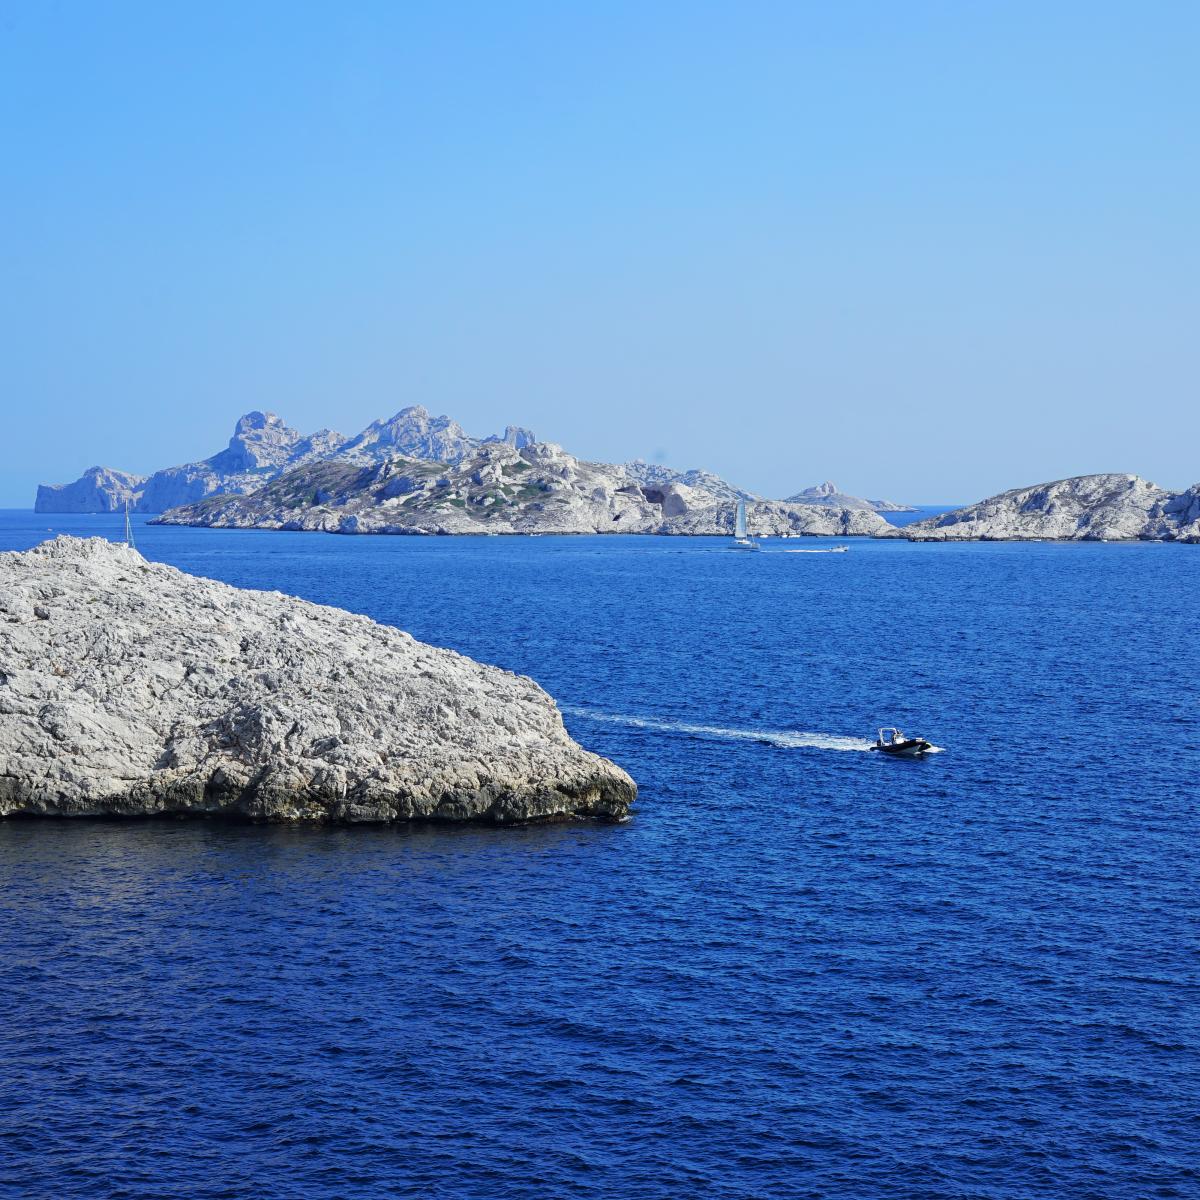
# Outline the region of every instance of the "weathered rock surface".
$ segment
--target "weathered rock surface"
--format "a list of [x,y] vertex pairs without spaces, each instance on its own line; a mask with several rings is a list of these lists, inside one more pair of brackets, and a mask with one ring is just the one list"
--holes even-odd
[[339,457],[354,463],[374,463],[399,455],[439,462],[455,463],[474,451],[481,443],[469,435],[457,422],[446,416],[432,417],[424,407],[419,405],[404,408],[390,419],[376,421],[342,447]]
[[305,438],[273,414],[254,412],[241,417],[227,448],[208,459],[200,462],[161,470],[148,478],[137,501],[137,511],[157,513],[211,494],[250,492],[285,470],[331,457],[345,440],[340,434],[325,429]]
[[807,488],[787,498],[786,503],[815,504],[848,509],[862,509],[879,512],[909,512],[916,511],[913,507],[882,500],[869,500],[842,493],[832,481],[826,481],[818,485]]
[[513,425],[507,425],[502,435],[492,435],[484,439],[482,444],[500,442],[508,445],[516,449],[521,449],[536,442],[536,438],[533,432],[527,428]]
[[158,513],[224,493],[249,494],[284,472],[335,458],[359,465],[381,462],[398,454],[454,464],[487,443],[504,443],[519,449],[534,442],[531,431],[511,425],[501,435],[483,439],[469,437],[456,422],[445,416],[433,417],[422,406],[410,406],[386,421],[377,421],[351,440],[327,429],[305,437],[273,413],[251,412],[239,419],[227,448],[206,459],[161,470],[146,478],[95,466],[72,484],[39,486],[35,512],[104,512],[121,510],[127,500],[134,511]]
[[[715,501],[711,493],[676,483],[641,483],[617,466],[579,461],[554,444],[536,443],[519,449],[505,443],[486,444],[458,465],[447,465],[400,457],[359,469],[339,459],[285,474],[250,496],[219,496],[163,514],[159,523],[355,533],[607,533],[732,534],[734,522],[734,504]],[[896,530],[873,512],[757,501],[749,506],[750,531],[757,536],[785,534],[896,536]]]
[[915,540],[1157,540],[1200,541],[1200,485],[1175,495],[1132,474],[1099,474],[1071,478],[1008,491],[969,506],[915,523],[902,530],[904,535]]
[[[140,477],[95,466],[73,484],[40,486],[35,509],[40,512],[119,512],[127,500],[134,511],[169,514],[163,523],[362,532],[448,533],[613,532],[722,534],[732,532],[732,506],[739,498],[753,503],[751,525],[754,535],[895,535],[887,523],[847,514],[907,510],[903,506],[842,495],[830,482],[783,501],[768,501],[705,470],[680,471],[638,459],[619,466],[579,461],[552,444],[538,444],[530,429],[509,425],[502,434],[477,439],[455,421],[415,404],[374,423],[351,439],[326,429],[305,438],[272,413],[253,412],[241,417],[227,448],[209,458]],[[537,471],[521,481],[499,479],[491,455],[495,451],[530,452],[523,462],[505,459],[513,472]],[[253,495],[259,499],[245,504],[236,497]],[[416,467],[395,466],[415,459]],[[375,484],[386,481],[382,495]]]
[[67,484],[39,485],[35,505],[36,512],[110,512],[122,510],[127,502],[132,509],[136,506],[147,477],[98,466],[86,470],[79,479]]
[[678,484],[709,495],[716,501],[735,502],[739,499],[751,501],[760,499],[756,494],[733,485],[714,473],[698,469],[693,469],[681,472],[659,464],[652,464],[639,459],[622,464],[622,471],[640,484],[651,485]]
[[1173,494],[1157,509],[1151,514],[1147,527],[1146,536],[1163,540],[1174,540],[1200,544],[1200,482],[1181,493]]
[[255,411],[242,415],[226,448],[207,459],[161,470],[145,478],[103,468],[92,468],[72,484],[39,486],[35,512],[99,512],[120,510],[127,500],[134,511],[156,513],[221,492],[250,492],[285,470],[330,457],[346,442],[341,435],[325,429],[306,438],[274,414]]
[[636,796],[633,781],[615,765],[582,749],[567,735],[555,704],[533,681],[415,641],[408,634],[361,617],[275,593],[245,591],[146,561],[134,550],[97,539],[58,538],[25,553],[0,553],[0,814],[119,815],[226,813],[265,821],[384,822],[422,818],[506,822],[572,817],[620,818]]

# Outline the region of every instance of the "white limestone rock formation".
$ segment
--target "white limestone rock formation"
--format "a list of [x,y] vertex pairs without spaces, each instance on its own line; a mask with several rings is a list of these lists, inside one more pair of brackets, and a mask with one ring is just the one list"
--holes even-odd
[[652,464],[638,459],[623,464],[622,469],[625,473],[640,484],[649,485],[679,484],[708,494],[714,501],[735,502],[739,499],[751,501],[760,499],[756,494],[735,486],[713,473],[698,469],[681,472],[659,464]]
[[502,435],[480,440],[470,436],[447,416],[432,417],[422,406],[410,406],[389,419],[376,421],[351,440],[327,428],[305,437],[274,414],[255,411],[240,417],[227,448],[204,460],[164,469],[146,478],[95,466],[73,484],[40,486],[34,511],[45,512],[104,512],[121,510],[127,500],[134,511],[158,513],[223,493],[248,494],[287,471],[336,458],[359,465],[377,463],[399,455],[455,464],[487,443],[502,443],[520,449],[535,442],[531,430],[509,425]]
[[1181,493],[1173,494],[1150,514],[1145,536],[1159,540],[1169,540],[1200,544],[1200,482]]
[[[502,442],[485,445],[458,465],[443,465],[405,457],[359,468],[338,460],[287,473],[250,496],[220,496],[164,514],[160,523],[236,528],[245,527],[349,533],[597,533],[732,534],[734,519],[733,502],[715,502],[712,494],[678,483],[646,484],[628,476],[621,467],[577,460],[555,444],[537,443],[518,449]],[[895,536],[897,531],[875,513],[757,501],[749,506],[750,531],[756,535],[788,534]]]
[[39,485],[34,511],[46,513],[107,512],[122,511],[127,502],[131,508],[136,506],[147,477],[98,466],[87,469],[76,481],[65,484]]
[[842,493],[832,481],[826,481],[818,485],[807,488],[786,499],[786,503],[824,505],[834,507],[852,509],[861,509],[878,512],[909,512],[916,511],[913,507],[882,500],[869,500]]
[[912,524],[902,531],[913,540],[1161,540],[1200,541],[1200,484],[1177,496],[1133,474],[1096,474],[1065,479],[1007,491],[974,504]]
[[445,415],[433,417],[422,405],[405,407],[389,419],[375,421],[341,448],[340,457],[346,461],[358,463],[374,463],[399,455],[440,462],[455,463],[471,453],[480,445],[479,440],[472,437],[455,421]]
[[137,503],[137,511],[157,513],[214,494],[227,492],[244,493],[252,491],[284,471],[330,457],[346,441],[341,435],[325,429],[306,438],[274,414],[254,411],[241,417],[226,449],[202,461],[156,472],[146,482]]
[[519,426],[507,425],[502,435],[491,435],[483,440],[483,444],[500,442],[519,450],[536,442],[536,438],[533,432],[527,428]]
[[[879,538],[897,537],[898,530],[870,510],[834,508],[827,506],[797,505],[782,501],[765,500],[748,503],[748,532],[752,538],[811,536],[859,536]],[[677,534],[717,534],[734,536],[735,509],[729,504],[704,506],[665,523],[659,532]]]
[[98,539],[57,538],[25,553],[0,553],[0,814],[90,815],[223,814],[276,822],[388,822],[421,819],[504,823],[576,817],[622,818],[636,796],[635,784],[617,766],[577,745],[566,732],[554,701],[531,680],[416,641],[407,633],[352,614],[282,595],[238,589],[145,560],[134,550]]
[[37,512],[104,512],[122,509],[127,500],[134,511],[156,513],[221,492],[249,492],[288,469],[330,457],[346,442],[342,435],[325,429],[306,438],[274,414],[255,411],[242,415],[226,448],[206,459],[161,470],[145,477],[94,467],[72,484],[39,486],[35,507]]
[[[204,464],[214,473],[223,476],[232,476],[246,472],[262,472],[297,464],[297,447],[307,440],[275,414],[255,411],[241,417],[226,449],[206,460]],[[323,440],[329,436],[329,430],[315,436]]]

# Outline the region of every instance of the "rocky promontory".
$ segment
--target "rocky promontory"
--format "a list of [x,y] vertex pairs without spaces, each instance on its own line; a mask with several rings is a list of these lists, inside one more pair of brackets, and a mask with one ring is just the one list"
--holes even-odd
[[416,641],[409,634],[356,615],[283,595],[243,590],[147,561],[133,549],[98,539],[56,538],[29,551],[0,554],[0,814],[141,816],[164,813],[223,814],[276,822],[391,822],[421,818],[502,823],[570,817],[621,818],[635,798],[635,784],[618,766],[579,747],[566,732],[554,701],[531,680]]
[[66,484],[39,485],[33,511],[41,513],[61,512],[78,513],[96,513],[117,512],[128,506],[136,511],[148,477],[101,466],[93,466],[84,471],[78,479]]
[[[289,472],[250,495],[221,495],[165,513],[156,523],[215,527],[318,531],[353,534],[548,534],[605,533],[731,535],[734,528],[735,502],[677,481],[646,481],[630,475],[622,467],[579,460],[555,444],[485,444],[456,465],[399,456],[362,467],[336,460]],[[898,531],[874,512],[759,500],[748,505],[749,530],[753,536],[802,535],[893,537]]]
[[1170,492],[1135,475],[1110,473],[1075,477],[1006,491],[977,503],[912,524],[902,532],[912,540],[1152,540],[1200,542],[1200,484],[1179,494]]

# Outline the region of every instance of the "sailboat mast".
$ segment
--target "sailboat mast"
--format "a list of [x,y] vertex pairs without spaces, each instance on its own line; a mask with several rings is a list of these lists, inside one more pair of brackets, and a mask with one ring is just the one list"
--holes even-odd
[[130,517],[128,500],[125,501],[124,516],[125,543],[128,548],[135,548],[135,546]]

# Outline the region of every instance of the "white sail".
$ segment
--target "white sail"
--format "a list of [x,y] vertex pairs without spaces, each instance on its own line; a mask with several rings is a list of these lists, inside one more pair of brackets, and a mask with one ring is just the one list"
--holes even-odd
[[747,536],[747,522],[746,505],[744,500],[739,499],[736,508],[735,537],[739,539],[745,539]]

